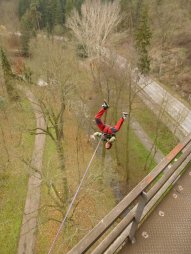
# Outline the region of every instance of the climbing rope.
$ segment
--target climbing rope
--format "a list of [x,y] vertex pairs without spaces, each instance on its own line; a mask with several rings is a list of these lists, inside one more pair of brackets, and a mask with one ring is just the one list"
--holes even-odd
[[53,241],[48,253],[49,254],[51,253],[57,240],[62,229],[66,220],[71,209],[77,196],[79,192],[83,182],[87,174],[94,157],[97,151],[101,141],[102,137],[101,135],[101,137],[94,152],[90,161],[88,165],[82,178],[80,183],[70,204],[63,220],[62,223],[61,223],[56,235],[54,239],[54,241]]

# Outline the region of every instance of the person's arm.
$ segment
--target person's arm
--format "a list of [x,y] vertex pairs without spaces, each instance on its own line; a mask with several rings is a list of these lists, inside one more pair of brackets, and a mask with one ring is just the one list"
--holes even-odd
[[102,133],[100,132],[95,132],[94,134],[90,135],[90,138],[95,140],[95,137],[101,137],[102,135]]
[[117,137],[113,136],[107,141],[110,143],[114,143],[116,139],[116,138]]

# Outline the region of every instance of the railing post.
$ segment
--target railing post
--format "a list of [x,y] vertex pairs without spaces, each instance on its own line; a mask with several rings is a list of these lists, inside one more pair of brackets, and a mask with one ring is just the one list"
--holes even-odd
[[134,220],[133,220],[129,235],[129,239],[132,244],[136,242],[135,235],[135,233],[138,227],[138,225],[140,221],[141,217],[143,213],[144,208],[147,202],[147,194],[144,192],[142,192],[140,196],[140,200],[139,200],[137,208],[135,214]]

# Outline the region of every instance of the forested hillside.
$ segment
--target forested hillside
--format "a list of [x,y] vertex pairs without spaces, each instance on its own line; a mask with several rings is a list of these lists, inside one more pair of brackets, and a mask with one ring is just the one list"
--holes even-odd
[[75,1],[71,0],[38,0],[40,1],[32,0],[20,0],[19,2],[18,11],[18,15],[20,19],[25,19],[29,21],[27,22],[31,22],[34,29],[47,29],[48,32],[51,33],[56,30],[62,32],[65,23],[66,17],[70,12],[72,8],[76,8],[80,11],[81,2],[82,4],[83,0],[79,0]]
[[[191,94],[191,2],[186,0],[124,0],[118,1],[104,0],[0,0],[0,149],[1,153],[0,170],[0,234],[0,254],[23,253],[22,246],[29,246],[22,235],[31,234],[32,252],[40,254],[47,253],[67,210],[99,140],[89,138],[93,133],[98,131],[94,117],[106,99],[110,106],[102,121],[113,126],[121,118],[124,111],[129,113],[128,118],[124,120],[122,128],[116,135],[116,140],[110,150],[105,149],[103,141],[99,147],[84,183],[55,246],[55,253],[66,253],[136,185],[158,163],[155,157],[157,151],[164,155],[171,151],[178,142],[176,132],[182,115],[172,125],[176,126],[172,132],[165,123],[170,121],[169,116],[162,107],[156,110],[147,106],[140,95],[141,90],[138,84],[140,73],[155,80],[190,108]],[[31,217],[23,218],[30,215],[35,222],[27,232],[21,234],[22,221],[30,221]],[[116,53],[127,58],[128,64],[122,69],[123,62],[117,62]],[[148,149],[143,139],[148,139],[151,145]],[[29,211],[26,204],[32,204]],[[108,58],[108,48],[111,54]],[[140,140],[139,132],[143,136]],[[36,196],[32,199],[34,192]]]
[[[190,66],[190,49],[191,45],[190,38],[190,31],[191,5],[190,1],[172,0],[167,2],[162,0],[157,1],[143,0],[145,1],[133,0],[121,0],[121,13],[122,21],[118,26],[118,31],[122,30],[126,32],[118,48],[130,57],[135,58],[134,53],[134,48],[136,44],[136,37],[137,31],[141,17],[147,15],[149,30],[150,28],[150,38],[148,51],[149,61],[151,71],[158,80],[172,87],[175,91],[180,91],[181,96],[189,100],[190,88],[189,84],[191,79],[189,70]],[[23,44],[24,50],[28,50],[26,45],[30,36],[36,34],[36,31],[42,30],[48,33],[62,35],[67,32],[66,25],[67,16],[70,15],[72,8],[80,9],[83,0],[74,1],[72,0],[59,0],[55,1],[45,0],[29,0],[7,1],[1,0],[1,15],[2,25],[12,30],[12,27],[22,31],[26,33]],[[15,22],[16,18],[20,20],[20,29]],[[143,13],[145,8],[142,6],[146,6],[147,12]],[[14,19],[8,19],[10,15]]]
[[132,52],[134,43],[131,36],[134,32],[141,16],[142,7],[145,5],[147,9],[148,13],[149,28],[151,33],[149,52],[151,74],[153,74],[154,78],[166,85],[171,87],[175,91],[176,91],[183,97],[190,100],[190,88],[191,78],[189,68],[190,70],[190,65],[191,29],[190,30],[191,22],[191,1],[181,1],[177,0],[163,1],[164,0],[154,1],[146,0],[144,1],[122,1],[122,9],[129,15],[125,19],[125,25],[131,33],[128,33],[127,39],[125,43],[123,52],[130,57],[132,56]]

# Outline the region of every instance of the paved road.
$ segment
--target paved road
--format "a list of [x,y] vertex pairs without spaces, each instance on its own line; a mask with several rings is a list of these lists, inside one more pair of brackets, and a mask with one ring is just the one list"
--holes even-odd
[[191,166],[178,181],[173,188],[169,193],[152,213],[147,220],[143,223],[139,229],[136,234],[136,243],[132,245],[129,241],[119,252],[119,254],[186,254],[191,254]]
[[[31,174],[29,178],[27,195],[25,205],[23,219],[21,228],[20,233],[20,237],[18,247],[18,254],[33,254],[35,246],[36,238],[36,231],[37,227],[38,211],[40,203],[40,195],[41,177],[40,173],[42,166],[42,160],[44,148],[45,140],[45,134],[35,135],[35,144],[31,163],[31,167],[33,170],[31,170]],[[40,107],[38,105],[37,101],[32,93],[28,90],[25,90],[26,94],[28,98],[31,103],[36,119],[36,127],[45,129],[45,122],[43,117],[41,113]],[[39,172],[34,172],[35,168]]]
[[139,86],[141,87],[145,86],[143,90],[143,93],[145,93],[149,96],[152,101],[159,105],[162,105],[165,109],[168,114],[176,121],[178,121],[183,130],[186,135],[190,133],[191,131],[191,112],[189,108],[188,108],[182,103],[177,99],[174,97],[156,82],[151,80],[152,79],[146,79],[145,77],[141,76],[139,82]]

